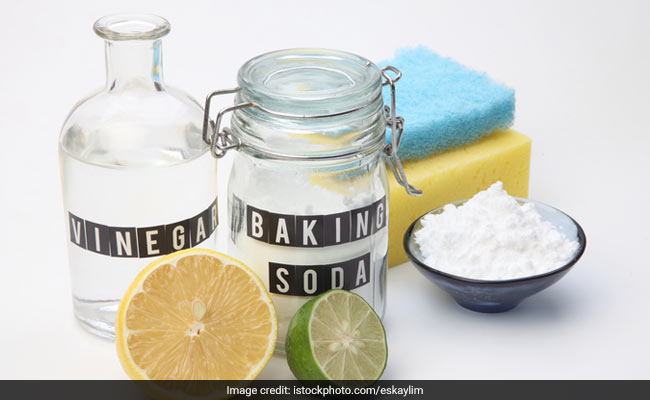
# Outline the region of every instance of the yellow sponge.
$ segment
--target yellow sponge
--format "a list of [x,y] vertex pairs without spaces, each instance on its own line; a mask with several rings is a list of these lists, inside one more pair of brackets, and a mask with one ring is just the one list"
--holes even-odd
[[437,154],[418,160],[410,160],[403,163],[408,182],[423,190],[423,195],[419,197],[407,195],[404,189],[398,185],[389,169],[390,194],[389,213],[389,243],[388,266],[400,265],[408,260],[403,248],[403,237],[410,224],[420,216],[431,210],[447,203],[471,197],[476,193],[487,188],[497,180],[501,180],[510,195],[527,198],[528,192],[531,145],[530,138],[512,130],[502,130],[494,132],[480,140],[469,145]]

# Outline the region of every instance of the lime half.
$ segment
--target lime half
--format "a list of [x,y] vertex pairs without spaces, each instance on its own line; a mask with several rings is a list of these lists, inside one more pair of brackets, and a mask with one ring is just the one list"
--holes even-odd
[[360,380],[375,381],[380,378],[386,366],[388,352],[385,331],[380,319],[369,304],[360,296],[344,290],[330,290],[304,304],[294,316],[289,326],[285,345],[289,365],[296,378],[303,380]]

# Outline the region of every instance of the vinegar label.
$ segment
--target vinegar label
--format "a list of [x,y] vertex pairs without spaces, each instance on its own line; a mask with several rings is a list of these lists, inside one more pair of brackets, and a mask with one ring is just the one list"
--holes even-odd
[[190,218],[176,222],[144,227],[117,227],[86,220],[68,211],[68,219],[71,242],[85,250],[111,257],[145,258],[163,255],[196,246],[212,235],[218,225],[217,204],[216,198],[205,210]]

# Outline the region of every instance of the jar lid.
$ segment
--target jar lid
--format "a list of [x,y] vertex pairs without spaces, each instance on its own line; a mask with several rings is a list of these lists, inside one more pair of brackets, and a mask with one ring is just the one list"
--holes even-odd
[[[221,159],[230,148],[253,152],[260,156],[281,159],[323,161],[361,156],[381,151],[391,168],[398,184],[404,187],[408,194],[419,196],[423,192],[408,183],[398,152],[405,120],[396,114],[395,82],[401,78],[401,72],[391,65],[381,69],[365,58],[346,52],[322,49],[290,49],[267,53],[249,60],[240,68],[238,76],[239,87],[211,92],[206,98],[202,131],[204,141],[209,145],[214,156]],[[213,122],[210,118],[210,103],[215,96],[236,93],[235,104],[220,110]],[[390,88],[390,106],[383,106],[382,89],[385,84]],[[222,127],[222,117],[232,111],[231,128]],[[391,128],[390,142],[384,144],[386,126]],[[396,75],[388,75],[387,70]]]
[[255,57],[244,64],[240,69],[238,75],[238,82],[241,89],[241,98],[249,101],[253,101],[272,111],[287,114],[297,114],[309,116],[338,113],[353,109],[376,98],[381,92],[381,72],[376,65],[363,57],[340,51],[320,49],[290,49],[271,52]]
[[238,75],[239,90],[236,99],[237,104],[254,103],[257,107],[246,107],[235,110],[231,124],[234,132],[245,146],[266,153],[291,157],[334,157],[361,151],[379,146],[383,143],[385,130],[382,93],[382,72],[374,63],[362,57],[346,52],[322,49],[290,49],[267,53],[251,59],[240,68]]

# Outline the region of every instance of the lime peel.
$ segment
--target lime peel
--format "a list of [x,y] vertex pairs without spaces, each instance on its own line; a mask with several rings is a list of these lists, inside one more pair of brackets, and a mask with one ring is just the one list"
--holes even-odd
[[330,290],[304,304],[294,316],[289,326],[286,342],[287,359],[290,369],[299,380],[355,380],[376,381],[381,377],[386,366],[388,352],[385,331],[380,319],[369,304],[361,297],[351,292],[343,290]]

